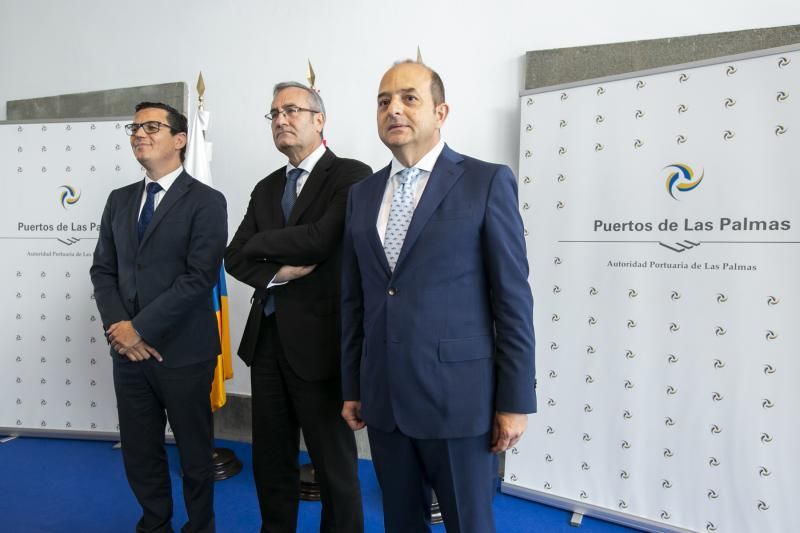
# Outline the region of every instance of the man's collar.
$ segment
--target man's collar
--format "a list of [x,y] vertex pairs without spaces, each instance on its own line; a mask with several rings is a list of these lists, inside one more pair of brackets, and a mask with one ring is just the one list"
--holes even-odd
[[184,171],[184,168],[181,164],[177,169],[163,176],[157,180],[153,180],[147,175],[145,175],[145,188],[149,182],[157,182],[161,186],[164,191],[168,190],[169,188],[174,182]]
[[287,163],[286,170],[287,175],[292,169],[299,168],[310,174],[314,167],[324,154],[327,149],[323,142],[316,149],[303,160],[299,164],[297,167],[293,166],[290,162]]
[[[445,145],[444,140],[440,139],[438,143],[413,166],[416,168],[431,173],[435,164]],[[406,168],[396,157],[392,157],[390,176],[393,176]]]

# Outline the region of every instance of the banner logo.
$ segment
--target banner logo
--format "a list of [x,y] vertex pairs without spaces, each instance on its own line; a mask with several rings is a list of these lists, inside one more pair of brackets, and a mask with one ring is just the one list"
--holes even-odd
[[701,182],[704,176],[704,172],[696,179],[693,169],[688,165],[676,163],[663,168],[666,169],[676,169],[676,171],[671,172],[666,179],[666,188],[668,193],[673,199],[678,200],[675,195],[675,192],[688,192],[696,188]]
[[63,189],[60,195],[60,201],[63,208],[66,209],[70,206],[76,204],[79,200],[81,196],[80,192],[73,187],[69,185],[63,185],[58,188]]

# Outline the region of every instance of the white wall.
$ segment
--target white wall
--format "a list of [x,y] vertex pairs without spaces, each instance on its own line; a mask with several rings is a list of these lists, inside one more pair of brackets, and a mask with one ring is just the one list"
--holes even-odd
[[[278,2],[249,0],[226,2],[207,0],[143,0],[123,3],[116,0],[85,0],[73,2],[0,0],[0,104],[10,100],[185,80],[192,88],[201,69],[207,84],[206,103],[212,114],[210,138],[214,143],[214,182],[228,197],[231,234],[241,220],[253,183],[285,162],[273,145],[263,116],[269,105],[272,85],[279,80],[306,78],[306,59],[311,58],[328,112],[326,134],[330,146],[340,155],[359,158],[377,169],[389,162],[389,155],[377,138],[374,122],[375,94],[381,73],[395,60],[415,56],[419,44],[425,61],[442,74],[452,111],[443,135],[453,148],[478,157],[517,166],[518,136],[518,93],[524,86],[524,55],[526,51],[777,26],[800,24],[800,4],[795,0],[675,0],[669,3],[638,0],[568,0],[548,3],[517,0],[476,1],[405,0],[393,3],[367,0]],[[229,282],[235,350],[243,325],[249,289],[233,280]],[[237,375],[228,390],[249,392],[249,374],[237,365]]]

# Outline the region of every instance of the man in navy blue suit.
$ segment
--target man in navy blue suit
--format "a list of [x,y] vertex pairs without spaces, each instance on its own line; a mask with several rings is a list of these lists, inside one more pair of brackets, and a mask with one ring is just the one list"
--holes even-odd
[[532,303],[522,222],[518,210],[516,179],[508,167],[480,161],[454,152],[441,139],[440,130],[449,113],[440,76],[424,64],[408,61],[396,64],[383,76],[378,94],[377,123],[380,138],[393,154],[392,164],[350,188],[343,248],[342,343],[343,416],[353,430],[367,426],[375,469],[382,489],[386,531],[391,533],[429,531],[431,488],[435,489],[448,532],[495,532],[492,506],[497,470],[497,454],[516,444],[527,426],[527,413],[536,412]]
[[166,422],[170,423],[180,457],[184,499],[189,521],[181,528],[184,533],[215,532],[213,500],[213,421],[210,402],[211,385],[220,344],[211,291],[217,279],[227,238],[226,201],[221,193],[191,177],[182,167],[187,139],[187,117],[164,103],[143,102],[136,107],[133,123],[126,125],[134,155],[147,174],[133,184],[112,191],[108,198],[90,272],[96,301],[110,346],[124,464],[128,481],[143,510],[136,528],[137,533],[171,533],[172,493],[164,441]]

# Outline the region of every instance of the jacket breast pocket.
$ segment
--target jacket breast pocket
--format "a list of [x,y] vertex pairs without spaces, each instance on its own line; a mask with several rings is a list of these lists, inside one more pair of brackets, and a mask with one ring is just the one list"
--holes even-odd
[[489,335],[454,339],[440,339],[439,344],[438,358],[440,362],[457,362],[484,359],[492,357],[494,352],[493,337]]

